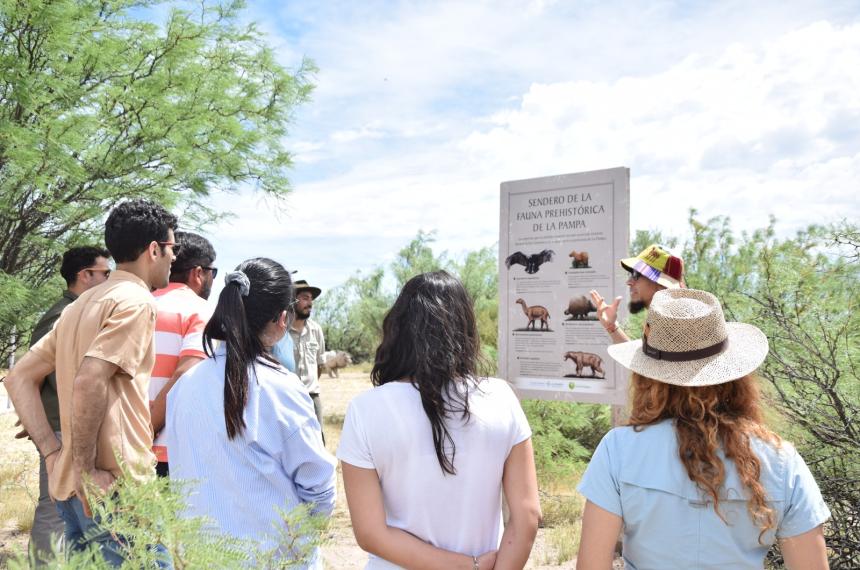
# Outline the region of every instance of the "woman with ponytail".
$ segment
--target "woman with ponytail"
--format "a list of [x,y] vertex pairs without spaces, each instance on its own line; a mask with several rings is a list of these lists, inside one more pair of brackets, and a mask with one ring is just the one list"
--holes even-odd
[[[195,481],[189,499],[188,516],[205,516],[214,521],[219,532],[259,543],[263,551],[278,548],[277,526],[282,523],[278,510],[287,511],[301,503],[312,503],[314,513],[330,514],[335,502],[335,459],[325,450],[311,400],[298,378],[279,365],[270,351],[286,332],[293,316],[294,290],[289,273],[277,262],[264,258],[247,259],[228,275],[214,312],[202,335],[208,358],[184,375],[168,396],[168,414],[171,477]],[[311,567],[320,564],[315,554]]]
[[[527,561],[535,537],[540,513],[530,428],[512,389],[503,380],[478,377],[479,341],[472,303],[461,283],[444,271],[422,274],[408,281],[383,322],[383,334],[371,375],[375,388],[356,397],[348,408],[338,450],[353,530],[359,545],[371,554],[367,569],[419,568],[452,570],[521,569]],[[511,513],[507,526],[502,528],[501,494],[503,490]]]
[[766,336],[753,325],[726,322],[719,301],[711,293],[688,289],[668,289],[654,294],[642,339],[608,347],[609,355],[633,372],[631,416],[627,426],[611,430],[599,444],[578,488],[586,498],[577,570],[607,570],[612,566],[617,538],[623,528],[623,554],[626,569],[702,569],[762,570],[766,554],[776,540],[789,570],[825,570],[828,566],[822,525],[831,515],[807,466],[794,448],[768,429],[763,422],[758,389],[754,373],[769,352]]

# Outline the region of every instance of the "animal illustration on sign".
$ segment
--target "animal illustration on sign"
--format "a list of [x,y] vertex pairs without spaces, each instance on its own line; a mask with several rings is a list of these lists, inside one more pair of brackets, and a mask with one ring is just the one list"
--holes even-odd
[[602,367],[603,363],[601,357],[593,353],[577,351],[569,351],[564,354],[563,360],[572,360],[576,366],[575,376],[579,377],[583,377],[583,370],[587,367],[591,368],[591,376],[596,378],[599,373],[599,378],[605,378],[605,372]]
[[344,368],[352,364],[352,359],[350,353],[343,351],[336,351],[335,350],[323,352],[323,357],[324,365],[328,373],[329,377],[339,377],[339,369]]
[[570,299],[568,307],[564,312],[565,315],[570,315],[569,320],[583,320],[588,318],[588,313],[596,311],[597,309],[592,300],[584,295]]
[[535,331],[535,321],[540,319],[541,330],[548,329],[548,319],[550,318],[548,310],[544,307],[539,305],[536,305],[529,307],[525,301],[521,297],[515,301],[516,304],[520,304],[522,307],[524,312],[528,319],[528,324],[526,325],[526,329],[530,328]]
[[521,265],[525,267],[526,273],[531,274],[537,273],[541,265],[552,260],[555,254],[554,250],[546,249],[538,253],[527,256],[523,253],[519,251],[513,253],[506,258],[505,263],[508,270],[513,265]]
[[570,252],[569,256],[572,262],[572,268],[589,268],[589,253],[584,251],[580,252],[574,250]]

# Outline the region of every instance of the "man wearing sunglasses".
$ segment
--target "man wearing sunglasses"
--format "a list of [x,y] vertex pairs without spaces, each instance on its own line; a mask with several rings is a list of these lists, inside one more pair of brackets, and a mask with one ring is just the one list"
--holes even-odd
[[157,461],[156,473],[164,477],[169,474],[166,441],[167,434],[164,430],[167,393],[183,374],[206,357],[203,349],[202,334],[212,312],[207,303],[218,270],[214,265],[216,254],[212,244],[205,238],[192,232],[176,231],[175,239],[180,248],[171,269],[170,282],[167,287],[154,291],[158,311],[155,329],[156,360],[150,382],[149,393],[153,429],[156,436],[153,448]]
[[[104,248],[89,246],[71,248],[63,254],[60,272],[67,286],[60,299],[55,302],[39,320],[33,331],[30,342],[31,347],[50,331],[65,308],[77,299],[83,292],[106,281],[111,271],[109,263],[110,253]],[[30,549],[34,550],[38,559],[51,553],[53,544],[63,536],[64,527],[48,491],[48,479],[44,457],[40,457],[39,482],[39,497],[30,534]],[[40,394],[48,421],[55,432],[60,432],[59,408],[55,373],[50,373],[44,380]],[[17,436],[25,437],[27,432],[22,432]]]
[[[94,547],[109,566],[118,567],[124,563],[124,539],[101,529],[94,519],[89,501],[109,492],[116,478],[124,475],[119,463],[124,463],[130,480],[139,481],[153,477],[152,432],[147,393],[155,358],[154,333],[157,307],[150,291],[166,286],[177,248],[173,235],[179,220],[154,201],[136,199],[119,204],[109,213],[105,225],[105,244],[117,265],[107,281],[86,291],[62,312],[56,324],[17,364],[6,378],[7,391],[25,428],[45,459],[50,493],[64,522],[66,549],[78,552]],[[39,395],[46,375],[56,372],[61,438],[57,435],[48,420]],[[154,545],[160,567],[172,567],[170,558],[163,546]]]
[[[664,248],[653,243],[635,257],[622,259],[619,263],[630,275],[627,281],[630,293],[628,308],[631,313],[636,314],[648,308],[654,294],[659,290],[684,287],[683,274],[683,262],[681,258],[672,255]],[[612,304],[607,304],[602,296],[597,291],[591,290],[591,298],[597,310],[598,318],[615,344],[631,340],[617,324],[617,313],[622,297],[616,297]]]

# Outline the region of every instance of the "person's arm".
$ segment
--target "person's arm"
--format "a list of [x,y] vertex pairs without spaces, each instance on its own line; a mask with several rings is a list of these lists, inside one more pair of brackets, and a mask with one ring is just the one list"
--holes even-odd
[[55,434],[47,418],[40,394],[41,388],[47,375],[54,371],[54,365],[32,352],[28,352],[11,370],[5,380],[6,389],[24,429],[28,434],[46,461],[46,466],[49,474],[53,469],[53,465],[62,446]]
[[576,570],[611,570],[613,563],[616,544],[622,527],[622,517],[599,507],[588,500],[583,513],[579,553],[577,559]]
[[[361,548],[399,566],[412,570],[474,570],[474,556],[456,553],[435,547],[407,532],[387,525],[386,521],[381,487],[376,470],[357,467],[345,462],[341,462],[346,496],[355,537]],[[495,552],[490,552],[476,558],[479,570],[488,570],[494,568]],[[446,524],[445,520],[439,524]]]
[[531,439],[529,438],[513,447],[505,463],[502,481],[505,496],[510,512],[510,518],[504,531],[494,568],[498,570],[523,568],[528,560],[537,532],[541,514],[537,480]]
[[[337,490],[336,473],[336,460],[325,448],[315,421],[306,421],[303,425],[286,439],[282,446],[282,464],[284,471],[290,475],[296,488],[297,495],[302,502],[313,504],[312,512],[329,515],[335,507]],[[312,406],[308,397],[308,412],[310,418],[315,419]]]
[[823,526],[819,525],[815,528],[797,536],[779,539],[780,549],[786,565],[789,570],[828,570],[829,566],[823,530]]
[[165,423],[167,395],[171,389],[182,375],[205,358],[198,356],[187,355],[180,358],[176,369],[171,377],[155,398],[150,405],[151,420],[154,434],[158,434],[163,428]]
[[324,355],[326,350],[324,335],[320,328],[319,337],[319,350],[317,354],[317,362],[318,368],[317,373],[317,377],[321,380],[325,367]]
[[592,302],[596,308],[598,320],[607,332],[614,343],[620,343],[629,341],[630,339],[622,329],[618,326],[617,319],[617,313],[622,297],[616,297],[611,304],[607,304],[602,296],[595,290],[591,290],[590,293]]
[[72,416],[71,420],[73,465],[78,477],[78,493],[87,516],[91,516],[90,506],[85,493],[85,479],[89,479],[105,492],[115,480],[111,473],[96,468],[95,464],[98,434],[107,410],[107,395],[109,381],[118,368],[116,364],[92,357],[84,357],[75,377],[72,395]]

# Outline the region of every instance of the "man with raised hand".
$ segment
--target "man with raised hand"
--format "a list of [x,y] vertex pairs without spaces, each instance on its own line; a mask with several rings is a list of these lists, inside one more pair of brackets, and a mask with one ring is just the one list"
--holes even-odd
[[[30,347],[34,345],[52,329],[63,310],[73,302],[85,291],[106,281],[112,271],[109,263],[110,253],[103,248],[90,246],[82,246],[69,249],[63,255],[60,269],[60,273],[66,283],[66,287],[61,296],[42,316],[36,325],[31,336]],[[44,457],[40,455],[39,478],[39,496],[30,535],[30,550],[34,552],[37,564],[48,554],[52,553],[52,545],[63,535],[64,527],[48,489],[48,476]],[[40,396],[48,421],[55,432],[60,432],[60,417],[55,374],[51,373],[45,378],[41,388]],[[24,430],[19,436],[27,436]]]
[[[98,499],[85,491],[85,482],[92,482],[88,490],[105,493],[122,472],[117,459],[124,463],[132,480],[147,480],[154,476],[148,386],[155,358],[154,333],[157,307],[150,291],[167,286],[171,265],[178,250],[173,233],[177,226],[177,218],[158,204],[145,200],[132,200],[116,206],[105,223],[105,244],[118,266],[107,281],[85,292],[62,313],[55,326],[17,364],[7,378],[7,389],[21,420],[45,460],[51,495],[64,522],[67,549],[82,551],[94,543],[107,563],[118,568],[123,562],[122,539],[100,528],[92,518],[89,501]],[[39,394],[45,376],[56,371],[62,438],[58,438],[47,419]],[[170,568],[169,556],[163,552],[160,563]]]
[[[664,248],[653,243],[635,257],[620,260],[620,264],[629,274],[627,283],[630,293],[628,308],[633,315],[649,308],[653,295],[659,290],[684,287],[683,273],[684,267],[682,259],[672,255]],[[631,340],[617,324],[617,313],[622,297],[616,297],[611,304],[607,304],[602,296],[593,289],[590,294],[597,311],[598,319],[612,339],[614,344]]]
[[166,404],[167,394],[179,378],[191,368],[206,357],[203,349],[202,334],[211,312],[207,303],[218,269],[213,266],[216,256],[213,246],[206,238],[191,232],[176,231],[175,238],[180,249],[172,266],[169,285],[154,292],[157,305],[157,317],[155,329],[156,360],[150,383],[149,392],[153,430],[156,435],[153,450],[157,460],[156,471],[159,476],[165,476],[169,474],[165,427]]

